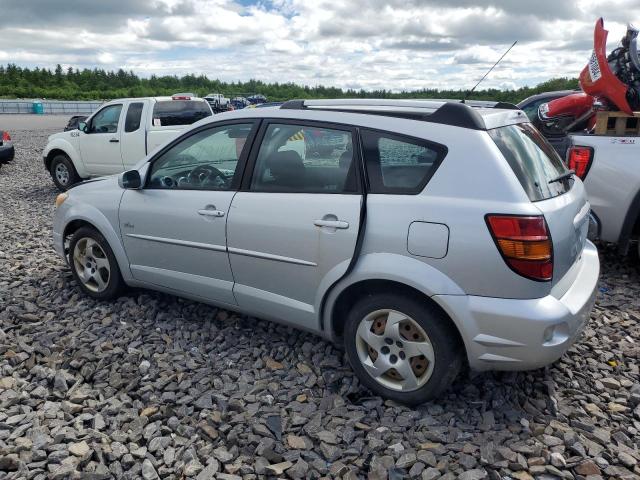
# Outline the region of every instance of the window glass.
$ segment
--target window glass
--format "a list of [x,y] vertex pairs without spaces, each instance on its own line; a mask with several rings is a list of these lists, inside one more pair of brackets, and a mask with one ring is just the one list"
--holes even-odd
[[92,118],[91,122],[90,133],[113,133],[117,132],[120,114],[122,109],[122,105],[112,105],[102,109]]
[[553,148],[540,133],[530,124],[517,124],[489,130],[489,134],[502,153],[523,187],[531,201],[543,200],[563,194],[569,190],[573,181],[570,177],[560,181],[549,182],[567,171],[561,159]]
[[546,100],[542,99],[541,100],[537,100],[529,104],[523,108],[522,109],[526,114],[531,121],[533,121],[537,119],[538,115],[538,109],[540,105],[546,101]]
[[154,105],[152,125],[157,126],[189,125],[197,121],[212,115],[211,110],[206,101],[202,100],[168,100],[166,101],[159,101]]
[[176,189],[227,190],[231,188],[236,171],[237,164],[253,125],[250,123],[229,125],[202,131],[188,137],[176,144],[154,161],[148,183],[149,188]]
[[297,125],[269,124],[260,148],[251,185],[252,190],[265,191],[337,193],[357,191],[356,173],[354,168],[352,134],[347,131]]
[[363,131],[362,136],[371,192],[376,193],[417,193],[422,190],[446,152],[446,148],[440,145],[412,138],[372,131]]
[[138,102],[134,103],[131,103],[128,108],[125,121],[125,132],[134,132],[140,128],[141,119],[143,107],[143,103]]

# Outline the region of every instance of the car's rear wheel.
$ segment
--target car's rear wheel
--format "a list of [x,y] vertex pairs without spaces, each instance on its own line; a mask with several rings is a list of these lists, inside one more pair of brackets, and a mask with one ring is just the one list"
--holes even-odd
[[116,259],[109,245],[102,235],[92,228],[84,227],[74,233],[69,244],[69,262],[73,275],[83,292],[96,299],[109,299],[117,297],[124,285]]
[[392,294],[363,297],[350,311],[344,331],[345,348],[351,365],[363,384],[380,396],[410,405],[416,405],[436,397],[449,387],[459,372],[463,358],[459,337],[448,319],[432,305],[410,297]]
[[54,156],[50,165],[50,173],[55,184],[60,191],[65,191],[74,184],[81,181],[73,164],[67,156],[59,153],[58,155]]

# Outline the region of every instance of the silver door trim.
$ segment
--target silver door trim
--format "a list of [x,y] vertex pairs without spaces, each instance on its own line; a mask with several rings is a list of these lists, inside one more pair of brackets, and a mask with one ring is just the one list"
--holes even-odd
[[182,240],[162,237],[158,237],[146,235],[138,234],[126,234],[128,237],[151,241],[161,243],[170,244],[189,247],[208,250],[220,252],[226,252],[226,246],[204,243]]
[[229,247],[227,252],[239,255],[271,260],[305,266],[311,266],[315,267],[318,265],[316,263],[304,260],[294,258],[271,254],[249,250],[239,249],[240,248]]

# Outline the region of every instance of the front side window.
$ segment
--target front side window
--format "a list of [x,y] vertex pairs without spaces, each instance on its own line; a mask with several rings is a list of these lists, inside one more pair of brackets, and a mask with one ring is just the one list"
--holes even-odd
[[149,188],[166,189],[229,190],[232,186],[233,181],[238,173],[236,168],[243,151],[247,139],[253,127],[252,123],[246,124],[236,124],[203,130],[186,138],[169,149],[154,161],[147,185]]
[[194,123],[202,119],[212,115],[211,109],[205,100],[168,100],[166,101],[157,101],[154,106],[152,125],[158,127],[162,126],[189,125]]
[[125,131],[127,133],[136,131],[140,128],[141,120],[142,113],[144,104],[140,102],[136,102],[130,104],[128,108],[125,120]]
[[365,158],[371,193],[417,194],[422,190],[446,153],[446,147],[422,140],[383,132],[364,130],[362,134]]
[[113,105],[105,107],[101,110],[92,118],[90,128],[88,133],[113,133],[117,132],[120,115],[122,109],[122,105]]
[[356,192],[357,188],[352,136],[350,131],[310,126],[283,124],[270,124],[267,128],[258,155],[250,189],[258,191],[335,193]]

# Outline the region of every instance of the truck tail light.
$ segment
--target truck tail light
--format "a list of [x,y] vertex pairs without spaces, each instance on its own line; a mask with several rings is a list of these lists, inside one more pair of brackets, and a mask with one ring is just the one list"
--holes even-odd
[[584,180],[590,168],[593,157],[593,148],[590,147],[574,146],[569,149],[567,154],[568,164],[568,168],[574,170],[576,175],[582,180]]
[[488,214],[486,218],[486,222],[498,249],[508,266],[515,272],[524,277],[538,281],[550,281],[553,276],[553,248],[547,225],[543,216],[521,216],[497,214]]
[[187,96],[172,96],[172,100],[191,100],[191,97]]
[[11,137],[9,133],[5,131],[3,131],[2,136],[2,141],[11,141]]

